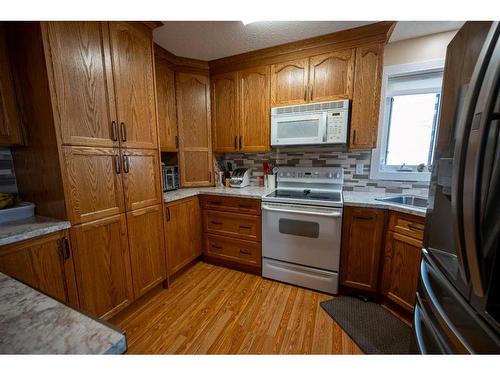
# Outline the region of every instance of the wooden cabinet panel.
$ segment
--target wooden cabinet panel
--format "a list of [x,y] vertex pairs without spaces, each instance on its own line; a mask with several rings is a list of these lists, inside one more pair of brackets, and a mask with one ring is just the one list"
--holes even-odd
[[309,58],[305,58],[284,63],[276,64],[271,65],[271,102],[272,106],[290,105],[306,103],[308,98],[308,92]]
[[[42,237],[13,244],[2,247],[0,254],[0,272],[4,273],[59,300],[76,303],[78,301],[70,301],[69,289],[67,284],[65,266],[65,262],[72,263],[70,249],[65,256],[62,241],[67,231],[62,231]],[[68,278],[68,282],[74,281]]]
[[108,29],[107,22],[48,22],[41,25],[50,50],[48,61],[50,65],[50,76],[52,80],[53,102],[56,124],[59,129],[62,144],[105,147],[118,146],[118,125],[116,121],[116,115]]
[[175,92],[175,75],[174,71],[163,59],[156,57],[155,59],[156,87],[158,114],[158,126],[161,150],[166,151],[177,151],[178,136],[177,127],[177,118]]
[[335,100],[342,99],[350,99],[352,95],[354,72],[354,62],[355,58],[354,49],[347,49],[349,50],[337,51],[316,56],[310,58],[310,67],[309,80],[310,84],[309,99],[311,102]]
[[239,124],[237,115],[238,113],[237,90],[237,73],[231,72],[211,77],[211,93],[212,133],[213,147],[215,152],[230,152],[238,149]]
[[376,293],[378,287],[379,271],[379,267],[382,249],[385,220],[385,214],[384,210],[364,208],[344,207],[341,259],[340,271],[341,277],[341,284],[349,287]]
[[201,212],[197,196],[189,199],[171,203],[166,205],[166,235],[168,267],[168,274],[172,275],[201,255],[202,250],[201,229]]
[[382,292],[385,296],[398,305],[408,311],[412,312],[414,308],[420,267],[422,243],[419,240],[390,231],[387,233],[384,257],[384,261],[382,281]]
[[209,234],[205,234],[205,254],[209,256],[252,266],[261,267],[261,245],[260,243],[225,237]]
[[110,36],[112,49],[113,65],[117,111],[120,124],[121,147],[153,149],[157,147],[157,126],[153,72],[152,32],[140,23],[122,22],[110,22]]
[[383,44],[375,44],[356,48],[354,86],[350,132],[350,149],[367,149],[376,147],[380,104],[381,85],[381,81],[383,61]]
[[252,241],[261,241],[261,220],[258,216],[229,213],[218,211],[205,210],[203,215],[204,229],[205,232],[244,239]]
[[269,66],[253,68],[238,72],[239,98],[239,150],[247,152],[264,152],[269,150],[270,146],[270,70]]
[[111,317],[131,303],[134,300],[130,267],[130,259],[125,214],[121,214],[76,226],[70,229],[74,258],[75,269],[80,305],[82,309],[94,315],[105,319]]
[[201,202],[203,209],[208,210],[214,210],[239,213],[251,215],[261,215],[261,207],[259,199],[228,197],[212,195],[201,195]]
[[3,22],[0,26],[0,145],[7,145],[22,144],[21,126],[21,118],[16,99],[16,96],[10,62],[8,56],[7,37]]
[[64,177],[65,181],[64,185],[66,198],[66,205],[71,223],[80,223],[94,220],[123,212],[124,208],[122,181],[121,175],[122,171],[118,149],[70,146],[63,146],[62,151],[64,156],[63,161]]
[[155,205],[161,203],[161,199],[162,191],[160,177],[159,156],[156,150],[129,150],[121,150],[123,170],[123,185],[125,201],[125,207],[127,211],[130,211],[149,206]]
[[208,77],[197,74],[180,72],[176,76],[176,90],[178,121],[179,139],[179,150],[180,178],[181,186],[185,187],[194,186],[208,186],[212,184],[212,151],[211,146],[209,82]]
[[131,267],[134,292],[136,298],[141,296],[166,278],[164,236],[162,219],[163,215],[161,204],[126,213],[129,238]]

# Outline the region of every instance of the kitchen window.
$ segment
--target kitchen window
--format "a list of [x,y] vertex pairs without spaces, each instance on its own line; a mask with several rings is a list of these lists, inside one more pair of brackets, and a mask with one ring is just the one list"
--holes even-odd
[[372,154],[370,178],[385,180],[429,181],[438,124],[444,61],[440,60],[416,64],[409,64],[385,67],[383,76],[381,113],[377,147]]

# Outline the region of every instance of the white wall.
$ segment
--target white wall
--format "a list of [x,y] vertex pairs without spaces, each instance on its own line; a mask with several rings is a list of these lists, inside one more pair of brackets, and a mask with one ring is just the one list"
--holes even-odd
[[458,30],[439,33],[390,43],[386,45],[384,53],[384,65],[386,66],[411,63],[441,59],[445,59],[447,45],[455,35]]

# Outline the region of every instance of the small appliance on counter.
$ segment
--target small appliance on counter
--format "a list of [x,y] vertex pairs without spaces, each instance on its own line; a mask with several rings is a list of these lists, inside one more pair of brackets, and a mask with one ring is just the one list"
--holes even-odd
[[179,189],[179,180],[178,167],[173,165],[167,166],[162,163],[162,169],[163,187],[163,191],[165,192]]
[[248,186],[250,182],[250,179],[251,169],[247,168],[236,168],[233,172],[229,183],[230,187],[235,188],[242,188]]

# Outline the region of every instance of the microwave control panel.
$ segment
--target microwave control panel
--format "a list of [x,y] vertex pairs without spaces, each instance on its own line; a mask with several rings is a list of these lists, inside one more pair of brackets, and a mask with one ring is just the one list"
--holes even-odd
[[327,143],[346,143],[347,139],[348,111],[340,111],[328,112],[327,121]]

